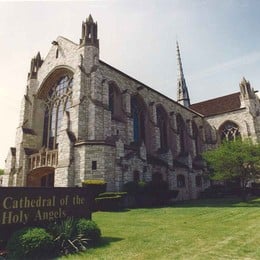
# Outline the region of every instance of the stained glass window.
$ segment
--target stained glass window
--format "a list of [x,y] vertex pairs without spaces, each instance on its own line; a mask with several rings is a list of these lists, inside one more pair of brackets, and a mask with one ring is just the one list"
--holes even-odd
[[233,141],[234,140],[239,137],[240,137],[240,133],[238,125],[230,121],[226,121],[228,122],[224,123],[220,129],[221,140]]
[[52,87],[49,91],[47,97],[45,101],[45,107],[46,105],[44,120],[43,142],[43,146],[53,149],[57,148],[57,140],[58,132],[60,128],[64,112],[68,110],[71,106],[71,98],[72,94],[73,78],[66,75],[60,78]]

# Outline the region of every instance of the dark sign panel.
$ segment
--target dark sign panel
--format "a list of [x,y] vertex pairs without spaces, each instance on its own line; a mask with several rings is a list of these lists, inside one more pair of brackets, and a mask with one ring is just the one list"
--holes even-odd
[[48,222],[63,219],[69,217],[80,217],[91,218],[91,206],[93,199],[93,197],[86,188],[63,188],[59,187],[55,188],[41,188],[19,187],[0,187],[0,228],[6,227],[9,225],[31,225],[44,222]]

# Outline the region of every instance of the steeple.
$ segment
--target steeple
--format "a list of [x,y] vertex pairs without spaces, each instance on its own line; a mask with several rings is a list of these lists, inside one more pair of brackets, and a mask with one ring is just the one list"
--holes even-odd
[[183,70],[180,53],[179,46],[178,42],[176,40],[177,52],[177,63],[179,74],[178,72],[177,85],[177,102],[181,104],[186,107],[189,107],[190,105],[190,101],[188,91],[185,80]]
[[38,52],[36,56],[37,57],[35,57],[31,60],[31,64],[30,71],[28,74],[28,79],[35,79],[37,78],[37,74],[39,69],[41,66],[43,62],[42,58],[41,57],[40,52]]
[[99,41],[97,38],[97,23],[94,23],[93,19],[91,15],[91,13],[88,18],[87,18],[85,22],[82,22],[82,36],[80,40],[80,45],[89,45],[94,46],[98,48],[99,48]]
[[245,79],[245,77],[243,77],[240,84],[239,83],[241,96],[244,99],[253,99],[255,97],[255,93],[253,88],[251,88],[250,82]]

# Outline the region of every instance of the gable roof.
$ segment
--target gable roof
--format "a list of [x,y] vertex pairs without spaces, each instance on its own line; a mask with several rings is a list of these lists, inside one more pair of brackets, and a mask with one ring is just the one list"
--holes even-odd
[[133,81],[139,85],[141,86],[139,87],[144,87],[153,92],[172,102],[178,106],[180,106],[184,109],[189,110],[191,112],[196,114],[201,117],[202,115],[196,112],[196,110],[190,110],[189,108],[182,105],[176,101],[167,96],[152,88],[148,86],[134,78],[130,76],[116,68],[101,60],[99,60],[100,64],[101,64],[120,74],[124,77],[127,77],[128,79]]
[[228,95],[209,100],[193,104],[189,107],[191,109],[205,116],[211,116],[225,113],[240,109],[241,107],[240,96],[240,92],[239,92]]

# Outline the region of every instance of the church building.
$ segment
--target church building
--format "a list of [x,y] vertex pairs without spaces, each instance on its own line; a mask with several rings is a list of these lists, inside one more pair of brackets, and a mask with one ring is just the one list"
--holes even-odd
[[202,151],[216,147],[222,138],[233,139],[239,136],[250,137],[256,141],[260,141],[260,101],[255,91],[244,78],[240,84],[240,92],[195,104],[191,104],[184,76],[179,47],[177,42],[177,60],[179,69],[177,83],[177,102],[171,99],[101,60],[99,56],[99,45],[97,24],[90,15],[82,25],[82,32],[79,44],[62,37],[57,37],[44,60],[39,53],[32,60],[25,94],[22,101],[19,123],[16,136],[15,147],[10,148],[6,162],[5,173],[3,177],[3,186],[49,187],[54,186],[73,187],[82,185],[82,181],[90,179],[98,179],[107,181],[107,191],[120,191],[125,183],[132,181],[167,181],[171,190],[179,190],[178,200],[198,198],[199,193],[210,185],[207,175],[207,170],[201,156]]

